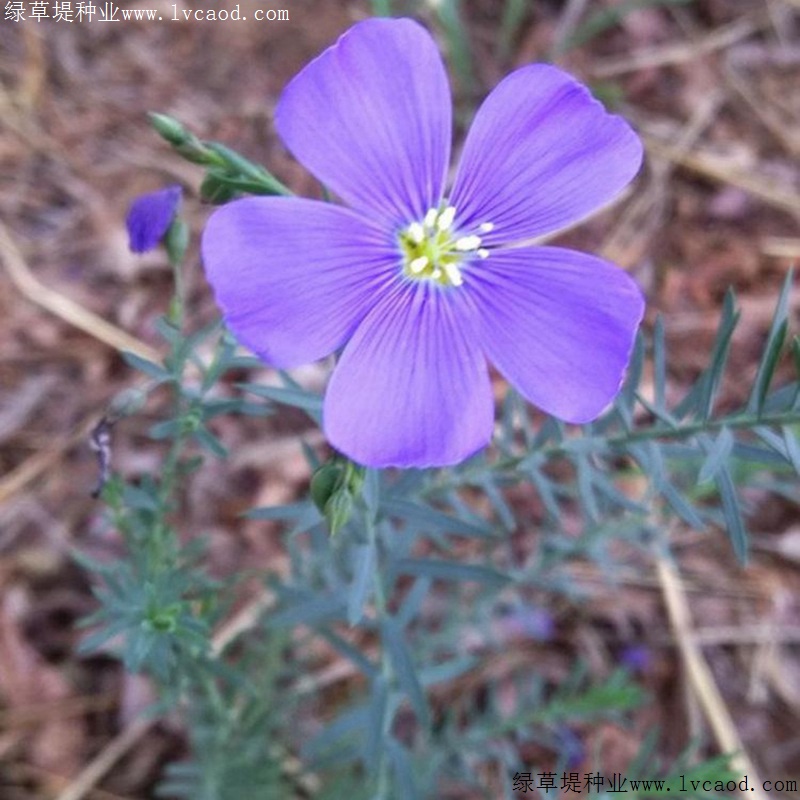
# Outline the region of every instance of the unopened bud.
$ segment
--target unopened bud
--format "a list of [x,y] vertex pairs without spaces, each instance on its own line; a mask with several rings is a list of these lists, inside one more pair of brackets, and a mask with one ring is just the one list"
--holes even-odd
[[324,515],[327,521],[330,530],[331,536],[335,536],[347,522],[352,514],[354,505],[352,494],[346,488],[342,488],[334,493],[325,506]]
[[310,485],[310,493],[313,501],[320,512],[324,515],[328,503],[342,483],[343,471],[342,465],[336,462],[330,462],[317,469],[312,477]]

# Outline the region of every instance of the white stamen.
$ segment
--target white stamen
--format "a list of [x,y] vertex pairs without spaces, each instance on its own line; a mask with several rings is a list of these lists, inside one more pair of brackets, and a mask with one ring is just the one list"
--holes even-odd
[[444,263],[444,269],[446,274],[451,283],[455,286],[459,286],[463,284],[463,280],[461,273],[456,264],[452,263]]
[[414,222],[409,225],[407,232],[408,236],[414,244],[419,244],[424,240],[425,234],[423,226],[418,222]]
[[488,233],[494,230],[495,226],[493,222],[486,222],[479,225],[479,231],[482,233]]
[[478,256],[482,259],[486,259],[489,255],[489,251],[487,249],[483,248],[479,248],[477,251]]
[[412,273],[417,274],[421,273],[430,263],[428,257],[424,256],[419,257],[414,259],[410,262],[409,267]]
[[438,279],[442,277],[442,270],[438,267],[433,270],[432,276],[434,279]]
[[431,208],[426,214],[424,218],[423,223],[425,227],[431,229],[435,226],[438,214],[437,209]]
[[439,231],[444,231],[450,228],[454,221],[456,210],[454,206],[449,206],[438,216],[437,227]]
[[475,250],[479,248],[481,244],[481,238],[476,235],[469,235],[460,238],[454,242],[454,246],[456,250],[463,252]]

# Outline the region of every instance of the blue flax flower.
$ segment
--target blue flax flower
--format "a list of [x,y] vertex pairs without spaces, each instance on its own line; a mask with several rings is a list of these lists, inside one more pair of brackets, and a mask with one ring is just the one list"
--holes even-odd
[[126,219],[130,250],[136,253],[142,253],[157,247],[164,237],[178,212],[182,191],[180,186],[175,185],[137,197],[131,204]]
[[450,190],[445,192],[451,144],[451,99],[445,69],[432,38],[414,21],[376,19],[357,24],[298,74],[285,89],[275,113],[275,126],[289,150],[348,207],[299,198],[244,198],[228,204],[211,216],[203,238],[203,262],[228,325],[240,340],[273,366],[291,368],[342,350],[324,399],[323,424],[329,443],[355,461],[371,466],[427,467],[458,463],[490,442],[494,413],[489,361],[532,403],[565,421],[583,423],[598,416],[618,392],[643,310],[642,295],[628,274],[595,256],[529,242],[571,224],[612,200],[638,172],[642,151],[640,140],[621,118],[608,114],[580,83],[552,65],[528,65],[510,74],[492,92],[475,115]]

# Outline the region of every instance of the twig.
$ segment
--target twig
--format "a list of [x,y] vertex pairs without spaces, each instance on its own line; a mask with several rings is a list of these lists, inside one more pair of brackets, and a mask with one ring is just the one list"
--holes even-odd
[[32,302],[102,342],[120,351],[126,350],[152,361],[158,361],[160,357],[157,351],[73,300],[46,286],[37,279],[31,271],[5,225],[0,221],[0,257],[12,281],[19,291]]
[[673,563],[664,557],[659,557],[655,563],[671,627],[674,633],[692,691],[699,702],[721,751],[731,755],[730,762],[733,769],[750,779],[752,788],[750,797],[754,800],[769,800],[761,789],[761,783],[753,763],[749,757],[710,669],[699,647],[692,626],[689,604],[679,575]]
[[63,791],[59,793],[56,800],[82,800],[125,754],[130,751],[151,728],[156,720],[149,716],[136,718],[102,750]]
[[650,153],[671,160],[685,168],[714,180],[736,186],[775,207],[800,217],[800,194],[766,179],[752,174],[746,174],[733,168],[730,163],[720,158],[701,151],[682,153],[652,135],[642,136]]
[[720,28],[695,42],[682,42],[669,44],[659,47],[643,49],[628,56],[597,61],[589,72],[593,78],[609,78],[645,69],[689,62],[701,56],[727,47],[751,35],[767,24],[766,18],[757,20],[741,19]]

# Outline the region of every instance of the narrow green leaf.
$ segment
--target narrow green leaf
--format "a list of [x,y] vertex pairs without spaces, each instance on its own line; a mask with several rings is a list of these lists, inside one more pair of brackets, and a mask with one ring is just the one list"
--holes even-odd
[[402,630],[394,619],[387,617],[382,620],[380,627],[382,640],[390,659],[395,677],[408,698],[422,726],[426,729],[430,727],[430,711],[409,650],[404,638]]
[[374,540],[370,540],[367,544],[357,545],[353,548],[353,579],[348,591],[347,610],[348,623],[352,626],[356,625],[363,617],[364,607],[369,598],[372,588],[375,566],[375,547]]
[[476,668],[480,661],[476,656],[464,656],[451,659],[443,663],[424,668],[419,673],[420,682],[426,687],[454,680],[459,677]]
[[426,505],[422,505],[411,501],[392,497],[384,499],[381,503],[380,510],[386,515],[403,520],[424,531],[428,530],[474,537],[488,537],[493,535],[492,528],[487,524],[478,524],[462,520]]
[[731,338],[739,319],[739,313],[736,307],[735,296],[732,290],[727,291],[724,299],[721,317],[708,367],[684,398],[673,411],[674,418],[680,419],[694,413],[699,419],[706,421],[710,416],[715,398],[722,376],[729,351]]
[[[715,478],[717,473],[726,463],[732,451],[734,443],[734,438],[732,432],[727,427],[723,427],[714,441],[705,447],[707,455],[705,460],[699,472],[697,483],[702,484]],[[710,437],[702,437],[705,439],[710,439]]]
[[383,675],[378,674],[372,681],[369,703],[368,721],[365,729],[364,746],[364,766],[374,774],[380,764],[380,751],[386,736],[386,718],[388,709],[389,687]]
[[237,384],[237,388],[252,394],[283,404],[299,408],[305,411],[316,420],[321,419],[322,405],[322,397],[313,393],[302,390],[249,383]]
[[592,483],[592,469],[586,457],[581,456],[576,459],[578,496],[583,510],[590,521],[595,524],[599,521],[600,515],[596,500]]
[[412,622],[419,612],[425,599],[430,591],[432,580],[429,578],[421,577],[415,580],[414,584],[403,600],[397,612],[396,617],[400,625],[405,628]]
[[171,374],[162,366],[129,351],[122,351],[121,355],[126,363],[131,367],[159,382],[164,382],[172,379]]
[[310,508],[316,510],[308,500],[295,503],[277,506],[260,507],[248,510],[243,516],[249,519],[274,520],[288,521],[297,520],[306,514]]
[[432,559],[420,559],[405,558],[397,561],[392,565],[393,571],[399,574],[409,574],[418,576],[451,581],[473,581],[493,586],[501,586],[511,581],[510,577],[489,567]]
[[749,413],[761,414],[771,381],[775,371],[788,330],[788,310],[789,298],[793,282],[793,271],[789,270],[777,302],[773,319],[751,393],[746,407]]
[[345,615],[346,602],[343,597],[330,594],[310,594],[304,598],[269,616],[268,621],[269,625],[276,627],[286,627],[299,624],[311,626],[340,619]]
[[193,432],[193,438],[206,450],[218,458],[226,458],[229,452],[216,436],[203,426]]
[[415,771],[407,750],[393,738],[389,737],[385,742],[385,746],[390,759],[398,790],[396,796],[408,800],[421,800],[421,796],[417,788],[415,778]]
[[734,552],[741,563],[746,563],[748,554],[748,541],[746,529],[736,492],[735,484],[728,468],[723,466],[717,473],[715,481],[719,492],[727,530]]
[[511,532],[515,530],[517,526],[516,520],[510,506],[506,501],[502,493],[491,478],[489,478],[479,484],[493,508],[503,528],[507,532]]
[[789,459],[798,476],[800,476],[800,444],[797,437],[792,428],[788,426],[783,426],[781,430]]
[[666,412],[666,358],[665,337],[663,317],[659,314],[656,318],[654,328],[652,345],[653,351],[654,407],[660,413]]

